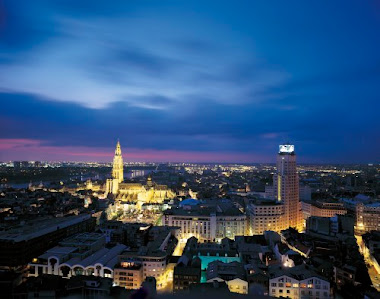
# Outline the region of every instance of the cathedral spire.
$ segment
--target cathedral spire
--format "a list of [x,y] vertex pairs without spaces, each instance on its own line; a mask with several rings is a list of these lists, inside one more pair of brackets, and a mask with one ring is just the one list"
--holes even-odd
[[120,143],[118,139],[115,151],[115,155],[113,161],[112,177],[113,179],[117,179],[119,183],[123,182],[124,179],[123,174],[123,161]]
[[115,151],[115,155],[120,156],[121,156],[121,148],[119,139],[118,138],[116,147]]

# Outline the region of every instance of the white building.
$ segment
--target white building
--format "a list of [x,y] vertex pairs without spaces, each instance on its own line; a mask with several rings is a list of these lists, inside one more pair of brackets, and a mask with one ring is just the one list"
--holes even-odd
[[330,283],[325,279],[321,277],[309,270],[303,265],[302,265],[291,268],[280,268],[272,269],[272,274],[269,283],[269,296],[276,297],[286,297],[294,299],[310,298],[321,299],[330,298]]
[[246,216],[238,209],[230,204],[228,204],[221,202],[217,204],[210,204],[191,199],[182,201],[179,207],[174,207],[164,212],[163,221],[163,225],[176,226],[181,228],[180,239],[186,240],[194,236],[201,242],[208,241],[219,241],[226,237],[232,239],[237,235],[245,235],[246,231]]

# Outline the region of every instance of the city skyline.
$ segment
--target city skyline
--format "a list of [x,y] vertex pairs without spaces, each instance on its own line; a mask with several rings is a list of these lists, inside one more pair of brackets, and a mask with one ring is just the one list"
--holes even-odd
[[0,160],[87,161],[111,162],[115,142],[120,137],[124,161],[169,162],[274,163],[278,145],[288,141],[296,146],[299,163],[379,163],[380,142],[378,122],[380,69],[378,29],[380,25],[380,6],[373,1],[358,4],[339,1],[332,3],[254,3],[246,0],[232,7],[230,2],[202,2],[148,1],[144,3],[117,1],[110,5],[101,1],[85,1],[85,5],[70,2],[40,1],[29,3],[18,1],[4,1],[0,6],[0,102]]
[[[184,160],[176,160],[173,157],[173,152],[167,151],[161,151],[162,153],[153,159],[149,160],[149,157],[144,150],[140,150],[132,149],[134,152],[125,154],[125,152],[120,153],[119,155],[123,164],[134,163],[180,163],[189,164],[193,163],[198,164],[240,164],[244,165],[265,164],[277,164],[276,159],[272,159],[272,161],[256,162],[251,161],[252,156],[248,156],[247,161],[241,160],[221,161],[212,153],[204,156],[199,160],[186,160],[186,157],[188,157],[189,153],[185,152],[180,153],[179,157],[184,157]],[[88,159],[75,159],[67,160],[60,158],[62,152],[58,150],[55,154],[57,155],[57,159],[47,160],[43,158],[37,159],[33,158],[29,159],[12,159],[5,161],[0,161],[4,163],[13,162],[20,162],[24,161],[29,162],[43,162],[62,163],[66,162],[71,163],[104,163],[113,164],[113,160],[115,156],[115,150],[108,152],[89,153],[85,152],[71,153],[72,157],[78,156],[79,157],[87,156]],[[353,162],[349,163],[317,162],[301,162],[300,165],[369,165],[373,165],[378,163]],[[293,152],[295,152],[295,145],[291,145],[289,141],[282,144],[278,144],[277,146],[279,154],[281,151],[281,147],[285,147],[290,146]],[[120,149],[120,140],[117,138],[116,146]],[[39,157],[45,157],[43,151]],[[49,149],[57,150],[57,148],[49,147]],[[31,157],[37,157],[33,156],[33,150]],[[206,159],[210,156],[210,160]],[[9,148],[6,145],[5,148]],[[80,148],[81,150],[86,148]]]

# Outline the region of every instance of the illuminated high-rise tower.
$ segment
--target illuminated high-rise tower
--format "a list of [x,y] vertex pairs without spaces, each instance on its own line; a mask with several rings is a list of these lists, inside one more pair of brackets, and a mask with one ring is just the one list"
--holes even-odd
[[123,160],[122,156],[120,143],[119,140],[118,140],[115,151],[115,155],[113,161],[112,178],[117,180],[119,183],[123,182],[124,179],[123,174]]
[[284,209],[283,221],[282,222],[284,229],[291,227],[302,230],[303,226],[300,209],[301,208],[299,200],[299,181],[296,166],[296,155],[294,149],[294,145],[286,144],[279,146],[279,152],[277,156],[277,171],[274,176],[274,193],[278,202],[283,203]]

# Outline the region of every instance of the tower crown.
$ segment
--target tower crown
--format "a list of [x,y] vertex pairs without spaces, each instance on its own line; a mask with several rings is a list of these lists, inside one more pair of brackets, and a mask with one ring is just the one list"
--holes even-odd
[[289,154],[294,154],[295,149],[294,145],[288,144],[282,144],[284,145],[279,145],[279,152],[280,154],[284,153]]
[[121,156],[122,152],[121,154],[121,148],[119,140],[118,139],[115,151],[115,155],[120,156]]

